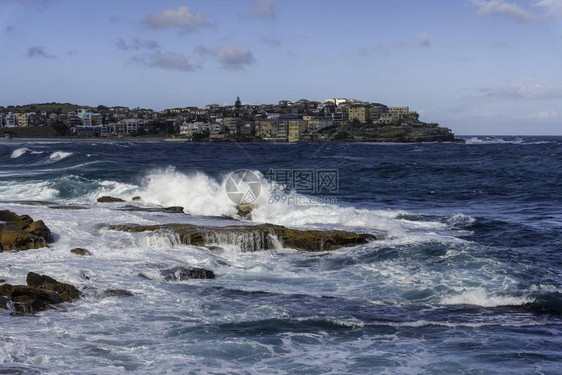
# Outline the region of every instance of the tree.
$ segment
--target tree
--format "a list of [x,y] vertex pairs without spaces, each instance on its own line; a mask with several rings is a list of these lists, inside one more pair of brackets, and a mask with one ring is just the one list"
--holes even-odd
[[57,120],[52,126],[55,130],[57,133],[57,135],[64,136],[68,135],[69,130],[65,123],[59,120]]
[[349,139],[350,135],[350,134],[345,131],[341,131],[337,133],[336,133],[334,137],[334,140],[341,141]]

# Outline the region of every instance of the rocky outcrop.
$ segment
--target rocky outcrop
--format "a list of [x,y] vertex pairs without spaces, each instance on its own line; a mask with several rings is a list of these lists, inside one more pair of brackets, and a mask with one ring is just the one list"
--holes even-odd
[[139,196],[134,196],[132,199],[132,201],[140,201],[142,198]]
[[180,206],[173,206],[169,207],[165,207],[164,210],[165,212],[176,213],[184,213],[184,208]]
[[131,297],[135,294],[127,290],[121,289],[109,289],[103,291],[103,295],[106,297]]
[[126,201],[120,198],[117,198],[109,196],[102,196],[97,199],[97,202],[104,203],[111,203],[120,202],[124,202]]
[[55,206],[49,206],[50,209],[65,210],[85,210],[90,208],[88,207],[73,205],[57,205]]
[[35,221],[27,215],[18,215],[13,212],[6,210],[0,211],[0,250],[7,251],[17,251],[41,248],[47,246],[47,243],[52,243],[54,240],[52,233],[42,220]]
[[30,287],[53,291],[57,293],[60,297],[63,302],[71,302],[80,298],[80,294],[78,290],[73,286],[69,284],[62,283],[48,276],[44,275],[40,275],[36,273],[29,272],[26,279],[27,285]]
[[376,239],[373,235],[345,231],[333,230],[324,231],[316,230],[299,230],[270,224],[217,227],[201,227],[189,224],[140,225],[130,224],[123,225],[113,225],[102,227],[106,229],[136,233],[148,231],[171,232],[177,235],[181,243],[195,246],[222,245],[235,245],[240,247],[242,251],[250,252],[277,248],[278,245],[302,251],[330,251],[345,247],[360,245]]
[[75,248],[70,250],[71,253],[82,256],[90,256],[92,255],[91,252],[85,249],[81,248]]
[[33,314],[37,312],[52,309],[54,305],[64,302],[71,302],[77,300],[80,296],[78,290],[72,285],[61,283],[48,276],[40,275],[30,272],[27,277],[27,285],[14,285],[6,284],[0,285],[0,308],[12,310],[17,314]]
[[211,279],[215,278],[214,272],[206,269],[193,267],[192,268],[180,267],[176,267],[169,269],[159,271],[163,277],[165,281],[181,281],[189,279]]

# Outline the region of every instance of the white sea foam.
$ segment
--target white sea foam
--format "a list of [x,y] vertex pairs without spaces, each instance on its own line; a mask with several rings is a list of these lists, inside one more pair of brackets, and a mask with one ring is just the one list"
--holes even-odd
[[226,215],[230,216],[236,214],[236,205],[227,197],[221,184],[209,176],[205,174],[198,172],[191,174],[184,174],[175,170],[173,167],[155,170],[149,173],[145,179],[143,187],[139,192],[145,202],[166,206],[171,206],[175,205],[184,207],[186,212],[191,214],[200,215],[217,216]]
[[74,154],[72,152],[58,151],[57,151],[52,153],[51,154],[49,157],[50,160],[55,161],[59,161],[64,159]]
[[474,288],[472,289],[468,289],[460,294],[442,298],[441,303],[448,305],[459,305],[461,304],[487,307],[508,306],[513,306],[526,304],[534,301],[534,299],[526,296],[515,296],[495,295],[488,293],[484,288]]
[[54,199],[59,195],[59,191],[51,186],[51,184],[47,181],[30,181],[21,184],[17,184],[12,182],[0,182],[0,196],[2,200],[49,200]]
[[473,145],[494,144],[523,144],[527,145],[536,144],[544,144],[553,143],[553,141],[527,141],[521,137],[509,138],[505,138],[490,136],[488,137],[472,137],[465,140],[465,144]]
[[467,215],[460,213],[452,216],[445,220],[449,225],[456,226],[466,226],[471,224],[475,222],[477,220],[476,219],[468,215]]
[[[396,220],[397,216],[404,215],[405,211],[374,210],[360,209],[329,204],[291,204],[286,202],[302,201],[306,203],[310,202],[309,198],[296,193],[290,193],[284,203],[272,203],[272,198],[276,193],[270,192],[270,186],[260,172],[254,172],[261,178],[262,184],[261,192],[258,198],[254,203],[255,207],[252,213],[253,221],[293,226],[314,225],[334,225],[381,230],[397,236],[402,235],[405,228],[440,228],[445,225],[439,223]],[[134,193],[142,196],[144,202],[166,206],[176,205],[184,207],[186,213],[197,215],[220,216],[232,216],[237,214],[236,204],[229,199],[225,192],[224,181],[219,181],[205,174],[198,172],[191,174],[184,174],[170,167],[165,169],[154,170],[148,174],[141,189]]]

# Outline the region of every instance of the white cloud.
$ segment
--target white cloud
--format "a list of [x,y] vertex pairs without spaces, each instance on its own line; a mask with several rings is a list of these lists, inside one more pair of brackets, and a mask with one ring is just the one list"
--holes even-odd
[[231,44],[225,44],[216,48],[210,49],[202,45],[200,45],[195,48],[195,52],[204,57],[212,57],[217,59],[221,64],[223,68],[232,69],[242,69],[246,66],[254,63],[255,59],[249,48],[245,47],[241,47]]
[[275,19],[275,5],[273,0],[256,0],[252,6],[251,13],[252,16],[264,19]]
[[506,16],[515,18],[521,21],[532,21],[535,17],[532,13],[516,4],[516,3],[503,0],[470,0],[470,3],[478,8],[477,14],[484,17],[497,16]]
[[127,43],[126,41],[120,38],[116,41],[115,45],[118,49],[125,50],[134,50],[147,49],[151,50],[159,48],[159,44],[155,41],[151,40],[146,41],[142,41],[137,38],[134,39],[131,43]]
[[235,45],[230,44],[228,45],[222,45],[218,47],[212,51],[213,55],[219,60],[223,67],[233,69],[240,69],[255,62],[252,52],[246,47],[239,47]]
[[532,5],[535,7],[544,9],[547,15],[556,18],[562,18],[562,0],[535,0]]
[[553,99],[562,98],[562,86],[551,86],[540,84],[528,84],[516,83],[502,86],[484,87],[479,89],[479,97],[502,99]]
[[182,71],[187,72],[193,71],[199,67],[192,64],[187,57],[183,55],[170,52],[162,52],[158,51],[150,54],[146,54],[134,57],[133,61],[140,63],[148,67],[155,68],[169,69]]
[[204,13],[200,13],[192,12],[188,6],[181,6],[176,9],[168,9],[160,13],[148,15],[143,22],[147,26],[151,28],[158,29],[175,28],[184,31],[192,31],[200,27],[211,26],[211,24],[207,19]]

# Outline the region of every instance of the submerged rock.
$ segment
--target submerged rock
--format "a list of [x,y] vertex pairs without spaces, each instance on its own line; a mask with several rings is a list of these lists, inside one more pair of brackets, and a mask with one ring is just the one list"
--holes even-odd
[[107,289],[109,290],[104,290],[103,294],[107,297],[130,297],[135,295],[131,292],[127,290],[121,289]]
[[148,231],[172,232],[178,236],[182,244],[202,246],[221,244],[238,245],[242,251],[255,251],[273,249],[278,245],[303,251],[330,251],[345,247],[360,245],[376,239],[374,235],[336,230],[321,231],[317,230],[300,230],[269,224],[241,226],[211,227],[201,227],[189,224],[138,225],[133,224],[113,225],[104,228],[113,230],[137,233]]
[[166,207],[165,206],[164,211],[174,213],[184,213],[184,208],[180,206],[174,206],[170,207]]
[[52,209],[63,210],[82,210],[89,209],[89,207],[80,206],[72,205],[59,205],[55,206],[50,206],[48,207]]
[[173,268],[160,271],[162,276],[163,276],[165,281],[181,281],[189,279],[211,279],[215,278],[214,272],[206,269],[193,267],[194,268],[178,267]]
[[174,213],[184,213],[184,208],[180,206],[166,207],[141,207],[133,205],[126,205],[117,209],[119,210],[126,211],[130,211],[135,212],[133,211],[144,212],[151,212]]
[[85,249],[81,248],[73,248],[75,249],[71,249],[70,252],[77,255],[86,256],[90,256],[92,255],[91,252]]
[[0,250],[9,251],[16,251],[41,248],[47,246],[47,243],[53,243],[54,239],[50,230],[42,220],[34,221],[29,215],[19,215],[7,210],[2,210],[0,213],[0,220],[6,224],[0,224]]
[[41,275],[30,272],[27,276],[27,286],[23,285],[14,285],[6,284],[0,285],[0,308],[13,310],[17,314],[31,314],[53,308],[52,305],[64,302],[71,302],[77,300],[80,296],[78,290],[72,285],[59,282],[49,276]]
[[117,198],[109,196],[102,196],[97,199],[97,202],[104,203],[124,202],[126,201],[120,198]]

